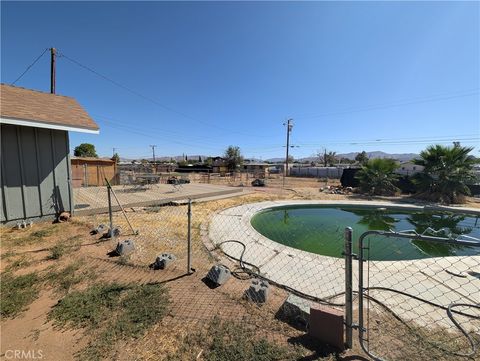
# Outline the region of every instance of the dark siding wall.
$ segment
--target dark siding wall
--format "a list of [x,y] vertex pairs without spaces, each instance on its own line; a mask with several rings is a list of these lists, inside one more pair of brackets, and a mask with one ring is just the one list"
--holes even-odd
[[1,124],[1,138],[2,142],[1,153],[2,174],[1,181],[1,199],[2,205],[0,218],[2,222],[46,216],[51,216],[62,210],[71,211],[71,205],[69,181],[68,148],[68,133],[64,131],[52,130],[29,127],[23,127]]

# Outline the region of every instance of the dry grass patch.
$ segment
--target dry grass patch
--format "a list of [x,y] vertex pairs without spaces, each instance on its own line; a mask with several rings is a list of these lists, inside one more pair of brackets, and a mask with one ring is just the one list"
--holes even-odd
[[82,360],[99,360],[110,357],[113,347],[118,341],[140,337],[149,328],[162,319],[167,311],[169,302],[167,290],[162,285],[141,285],[131,286],[116,284],[97,284],[85,290],[72,292],[63,298],[50,312],[48,316],[57,326],[73,328],[85,328],[92,333],[92,339],[86,348],[77,357]]
[[[466,338],[461,332],[453,327],[449,329],[437,326],[433,324],[429,326],[419,326],[415,321],[401,321],[386,311],[375,310],[370,312],[370,323],[368,326],[369,331],[367,335],[369,341],[368,346],[370,351],[374,354],[384,359],[393,361],[414,360],[425,360],[452,361],[471,360],[478,359],[478,350],[476,358],[460,356],[462,354],[467,354],[472,350]],[[480,345],[480,337],[477,326],[477,332],[469,332],[475,344]]]

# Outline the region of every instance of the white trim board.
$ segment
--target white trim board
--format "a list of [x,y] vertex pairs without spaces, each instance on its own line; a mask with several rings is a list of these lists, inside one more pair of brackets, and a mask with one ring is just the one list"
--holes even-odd
[[69,131],[94,134],[98,134],[101,132],[98,130],[90,129],[78,127],[71,126],[67,126],[56,124],[41,122],[32,120],[14,119],[16,118],[0,117],[0,124],[7,124],[23,126],[41,128]]

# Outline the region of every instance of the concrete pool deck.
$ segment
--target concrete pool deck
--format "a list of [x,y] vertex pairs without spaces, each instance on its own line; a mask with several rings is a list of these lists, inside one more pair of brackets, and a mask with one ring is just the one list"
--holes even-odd
[[[257,232],[251,224],[251,218],[260,211],[276,207],[290,205],[310,205],[341,206],[356,205],[364,207],[382,207],[409,210],[445,210],[480,215],[480,211],[476,209],[444,207],[427,207],[387,202],[323,201],[286,201],[264,202],[243,205],[222,210],[213,216],[209,226],[209,237],[212,243],[216,245],[227,240],[236,240],[245,244],[243,260],[258,267],[263,276],[275,282],[315,297],[343,303],[345,260],[341,258],[330,257],[311,253],[283,245],[269,239]],[[460,257],[441,257],[400,261],[370,261],[364,265],[365,287],[384,287],[407,293],[447,307],[451,302],[480,303],[480,256],[464,256]],[[374,297],[408,320],[415,320],[421,324],[452,327],[445,311],[401,294],[383,290],[371,290],[370,295]],[[234,242],[221,244],[222,251],[230,257],[240,258],[244,247]],[[353,289],[358,290],[358,261],[353,262]],[[480,314],[475,310],[470,308],[469,313]],[[343,238],[343,228],[339,233],[339,237]],[[354,233],[354,238],[361,236]],[[468,271],[477,272],[471,275]]]

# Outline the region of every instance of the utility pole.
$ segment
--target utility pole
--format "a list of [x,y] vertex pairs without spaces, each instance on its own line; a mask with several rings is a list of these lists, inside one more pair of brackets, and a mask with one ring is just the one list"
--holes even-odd
[[153,165],[154,163],[153,170],[154,170],[153,173],[156,173],[157,170],[156,165],[155,153],[155,149],[156,145],[150,145],[151,149],[152,147],[153,159]]
[[289,174],[288,170],[289,152],[290,145],[289,144],[289,139],[291,131],[293,127],[293,124],[290,122],[294,119],[288,119],[286,124],[283,125],[287,125],[286,145],[286,162],[285,160],[286,167],[285,176],[288,176]]
[[56,76],[56,49],[54,48],[50,48],[51,54],[51,94],[55,94]]
[[150,147],[152,148],[153,160],[154,165],[156,161],[155,156],[155,147],[157,147],[157,145],[150,145]]
[[285,176],[286,178],[289,174],[288,164],[289,152],[290,145],[289,144],[289,139],[291,131],[293,127],[293,124],[291,123],[293,119],[288,119],[286,124],[285,122],[284,125],[286,125],[286,150],[285,169],[284,184],[285,186]]
[[112,155],[112,157],[115,156],[115,155],[117,148],[113,147],[112,150],[113,150]]

